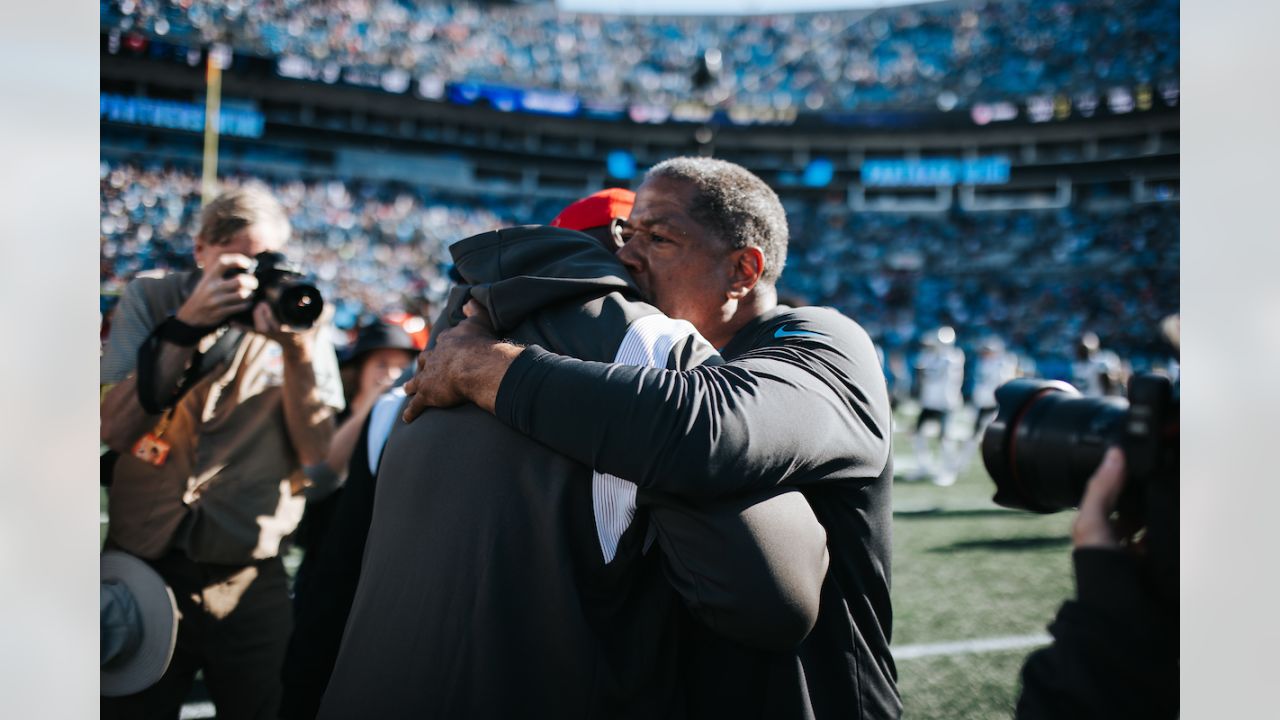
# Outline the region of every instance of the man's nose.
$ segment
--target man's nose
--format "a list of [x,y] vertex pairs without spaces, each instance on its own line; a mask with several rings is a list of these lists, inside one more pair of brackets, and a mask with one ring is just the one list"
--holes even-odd
[[643,254],[639,247],[640,243],[634,240],[624,243],[615,256],[632,275],[642,271],[643,267]]

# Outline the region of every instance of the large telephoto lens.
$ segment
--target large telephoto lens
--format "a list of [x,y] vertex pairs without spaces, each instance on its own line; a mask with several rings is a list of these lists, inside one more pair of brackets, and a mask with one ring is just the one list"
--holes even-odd
[[1099,464],[1108,446],[1121,442],[1129,402],[1119,397],[1085,398],[1072,386],[1062,382],[1019,378],[996,389],[998,415],[985,431],[982,442],[983,461],[997,488],[993,501],[1001,506],[1043,513],[1050,513],[1078,506],[1088,479]]
[[303,329],[311,327],[320,316],[325,305],[320,292],[314,285],[303,282],[283,284],[279,289],[277,297],[273,299],[273,308],[279,321],[293,328]]

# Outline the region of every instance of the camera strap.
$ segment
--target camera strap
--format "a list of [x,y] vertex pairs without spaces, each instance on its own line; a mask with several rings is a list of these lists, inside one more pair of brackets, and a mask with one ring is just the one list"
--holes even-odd
[[234,353],[244,335],[244,331],[235,327],[228,326],[211,348],[205,353],[196,350],[180,381],[169,397],[164,399],[157,397],[155,362],[158,357],[162,340],[160,327],[153,331],[139,349],[137,361],[137,378],[136,387],[140,405],[149,414],[160,414],[175,406],[182,396],[202,378]]

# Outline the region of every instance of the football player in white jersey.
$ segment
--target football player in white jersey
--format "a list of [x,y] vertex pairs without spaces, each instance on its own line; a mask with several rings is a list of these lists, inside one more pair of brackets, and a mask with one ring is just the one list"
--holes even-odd
[[1076,345],[1076,360],[1072,365],[1072,383],[1083,395],[1094,397],[1123,393],[1123,365],[1118,355],[1112,351],[1100,349],[1100,340],[1094,332],[1085,332]]
[[1019,357],[1006,349],[1004,343],[999,337],[989,336],[979,345],[974,370],[974,383],[971,398],[975,411],[973,434],[965,444],[962,465],[969,463],[978,455],[978,448],[987,425],[995,418],[999,410],[994,393],[998,387],[1019,376]]
[[971,398],[976,412],[973,433],[973,438],[979,440],[986,427],[996,415],[998,410],[995,394],[995,389],[1018,376],[1019,361],[1015,353],[1007,351],[1003,342],[999,337],[989,336],[979,346],[974,371],[974,384]]
[[[964,376],[964,352],[954,345],[956,336],[954,328],[943,326],[927,334],[923,340],[923,349],[916,360],[917,382],[921,407],[913,438],[917,467],[915,478],[929,476],[936,485],[949,486],[956,481],[959,443],[947,434],[947,422],[952,412],[962,406],[961,388]],[[936,425],[941,449],[940,457],[934,457],[930,450],[926,429]]]

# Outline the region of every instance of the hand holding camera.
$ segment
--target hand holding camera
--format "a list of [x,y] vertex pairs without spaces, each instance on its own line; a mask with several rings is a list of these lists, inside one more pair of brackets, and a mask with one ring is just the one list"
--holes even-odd
[[995,504],[1044,514],[1079,506],[1088,480],[1100,466],[1109,447],[1117,445],[1124,450],[1124,463],[1133,482],[1114,501],[1124,516],[1149,519],[1152,513],[1165,510],[1150,505],[1176,489],[1178,462],[1178,395],[1170,379],[1156,375],[1138,375],[1131,380],[1127,400],[1115,397],[1082,397],[1073,387],[1062,382],[1032,379],[1016,379],[995,390],[1000,412],[984,433],[982,449],[984,463],[996,486]]
[[[225,270],[224,277],[231,279],[237,275],[251,272],[256,280],[252,300],[256,307],[228,317],[229,321],[236,322],[252,327],[258,332],[278,340],[282,334],[295,333],[310,329],[323,312],[324,302],[319,290],[305,279],[305,275],[300,268],[289,263],[282,253],[269,251],[256,254],[249,267],[234,266]],[[257,305],[266,305],[267,311],[261,315]]]
[[1125,485],[1126,462],[1123,451],[1118,447],[1111,447],[1104,456],[1102,462],[1087,483],[1077,516],[1072,527],[1073,547],[1078,548],[1118,549],[1132,537],[1132,523],[1126,518],[1112,518]]
[[258,284],[258,277],[248,272],[253,263],[252,259],[240,253],[227,253],[218,257],[211,267],[207,268],[192,293],[176,313],[177,320],[195,327],[219,327],[234,315],[251,311]]
[[287,351],[299,348],[305,345],[309,346],[315,335],[316,326],[300,327],[284,325],[277,319],[272,309],[266,301],[262,301],[255,304],[247,314],[251,318],[252,323],[249,329],[278,343]]
[[1170,379],[1157,375],[1136,375],[1129,384],[1127,399],[1112,397],[1082,397],[1069,385],[1051,380],[1017,379],[995,390],[1000,413],[983,434],[983,461],[996,486],[995,504],[1046,514],[1078,506],[1081,512],[1073,533],[1076,548],[1127,546],[1141,555],[1145,568],[1164,597],[1176,598],[1179,502],[1179,393]]
[[1044,514],[1079,507],[1072,529],[1077,597],[1064,603],[1050,627],[1055,642],[1032,653],[1024,664],[1016,718],[1083,717],[1177,717],[1178,704],[1179,395],[1171,380],[1157,375],[1137,375],[1129,383],[1127,400],[1113,397],[1083,397],[1066,383],[1031,379],[1014,380],[995,390],[1000,412],[983,436],[983,461],[996,486],[996,504]]
[[285,342],[292,336],[312,328],[324,309],[323,299],[318,289],[304,280],[304,273],[288,263],[282,253],[264,251],[253,258],[237,253],[222,254],[205,272],[191,295],[175,315],[179,320],[191,326],[215,328],[229,322],[239,323],[280,342]]

